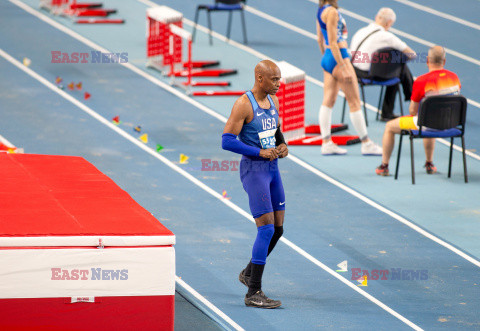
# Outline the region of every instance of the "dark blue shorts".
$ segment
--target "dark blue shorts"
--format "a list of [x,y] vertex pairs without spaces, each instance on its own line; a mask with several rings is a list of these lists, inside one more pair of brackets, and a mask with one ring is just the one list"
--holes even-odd
[[253,217],[257,218],[264,214],[280,210],[285,210],[285,196],[282,182],[278,166],[278,159],[273,161],[269,161],[259,157],[258,158],[243,156],[240,165],[240,178],[244,188],[248,195],[250,209]]
[[[337,64],[337,63],[330,49],[328,48],[327,48],[322,58],[321,65],[325,71],[329,72],[331,75],[333,72],[333,70]],[[343,59],[345,58],[349,58],[349,54],[347,49],[345,48],[340,48],[340,51]]]

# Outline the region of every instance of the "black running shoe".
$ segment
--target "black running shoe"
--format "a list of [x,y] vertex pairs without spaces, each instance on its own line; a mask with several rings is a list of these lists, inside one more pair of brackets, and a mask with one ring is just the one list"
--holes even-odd
[[246,269],[244,269],[240,272],[239,277],[239,281],[243,284],[248,287],[249,277],[248,277],[245,275],[246,271]]
[[270,309],[276,308],[281,306],[281,301],[277,300],[273,300],[267,297],[263,292],[264,291],[259,290],[254,294],[248,297],[246,294],[244,301],[246,306],[253,307],[261,308]]
[[437,171],[437,169],[432,162],[426,162],[424,166],[426,169],[427,174],[435,174]]

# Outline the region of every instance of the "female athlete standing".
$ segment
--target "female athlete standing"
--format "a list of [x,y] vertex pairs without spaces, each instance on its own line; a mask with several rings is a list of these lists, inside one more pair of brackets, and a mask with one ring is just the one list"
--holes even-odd
[[361,110],[359,92],[356,75],[349,58],[348,47],[346,40],[347,36],[347,30],[345,21],[338,9],[337,0],[320,0],[319,7],[317,14],[317,38],[320,49],[323,55],[321,63],[324,73],[324,96],[321,108],[319,114],[319,122],[323,141],[322,146],[322,154],[326,155],[337,154],[346,154],[347,150],[337,146],[331,139],[331,122],[332,110],[340,88],[344,91],[350,110],[350,119],[362,142],[361,152],[365,155],[382,155],[382,148],[374,143],[369,139],[364,116]]

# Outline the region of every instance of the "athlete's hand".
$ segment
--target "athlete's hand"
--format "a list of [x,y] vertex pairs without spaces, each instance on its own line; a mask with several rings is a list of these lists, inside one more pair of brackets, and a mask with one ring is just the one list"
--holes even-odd
[[267,149],[261,149],[259,155],[261,157],[267,159],[269,159],[269,161],[272,161],[278,158],[278,153],[276,149],[274,148],[271,148]]
[[276,147],[279,158],[283,158],[287,156],[288,156],[288,148],[286,144],[283,143]]
[[340,67],[341,73],[342,78],[345,83],[351,83],[353,80],[353,74],[351,70],[348,70],[347,66],[344,63],[341,68]]

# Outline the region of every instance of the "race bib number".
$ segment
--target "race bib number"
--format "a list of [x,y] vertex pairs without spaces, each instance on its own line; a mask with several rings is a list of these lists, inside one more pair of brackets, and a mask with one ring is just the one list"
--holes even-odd
[[268,130],[258,133],[262,149],[275,148],[276,146],[276,141],[275,136],[276,128],[274,129]]

